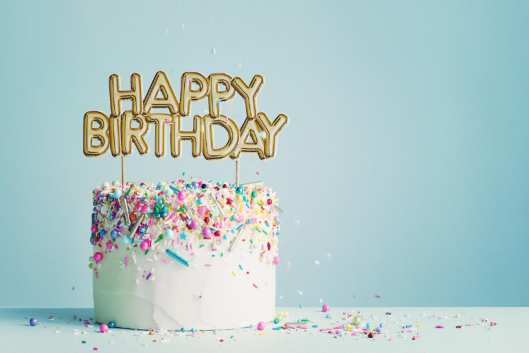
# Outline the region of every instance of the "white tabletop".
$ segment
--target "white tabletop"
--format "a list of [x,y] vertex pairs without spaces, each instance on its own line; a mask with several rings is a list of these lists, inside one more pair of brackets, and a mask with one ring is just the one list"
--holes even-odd
[[[271,330],[281,325],[267,324],[265,330],[244,329],[201,332],[194,335],[187,333],[166,333],[151,335],[147,332],[115,328],[104,334],[99,331],[99,325],[90,320],[91,327],[85,327],[84,320],[93,317],[93,309],[0,308],[0,352],[83,352],[94,351],[95,346],[102,352],[234,352],[248,353],[261,352],[318,352],[431,352],[449,353],[456,352],[529,352],[529,308],[490,308],[461,307],[456,308],[331,308],[329,318],[318,308],[277,308],[278,313],[289,311],[289,317],[283,319],[281,324],[307,318],[311,320],[307,330]],[[339,330],[339,334],[319,331],[322,329],[333,328],[346,324],[346,328],[350,326],[351,319],[346,319],[344,313],[362,315],[362,324],[370,323],[372,329],[382,323],[382,333],[370,338],[360,332],[354,337],[350,331]],[[31,327],[28,322],[31,317],[38,318],[39,325]],[[455,318],[457,312],[461,318]],[[75,313],[78,319],[73,319]],[[53,320],[48,319],[53,314]]]

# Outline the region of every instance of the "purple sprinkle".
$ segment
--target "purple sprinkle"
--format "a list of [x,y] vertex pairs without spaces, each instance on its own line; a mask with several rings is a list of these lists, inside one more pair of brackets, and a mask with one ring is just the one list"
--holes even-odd
[[152,273],[148,273],[150,274],[146,277],[146,280],[150,280],[149,279]]

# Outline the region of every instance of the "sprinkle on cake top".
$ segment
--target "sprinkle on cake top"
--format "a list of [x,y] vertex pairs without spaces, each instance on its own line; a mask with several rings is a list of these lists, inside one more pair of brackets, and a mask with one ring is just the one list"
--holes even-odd
[[103,253],[110,252],[120,244],[142,251],[145,255],[162,240],[169,240],[173,246],[177,244],[192,247],[192,242],[198,247],[208,246],[214,249],[222,244],[229,252],[239,248],[259,253],[259,260],[279,264],[277,247],[279,228],[278,210],[276,192],[270,188],[263,187],[261,182],[236,186],[232,183],[222,183],[212,181],[188,182],[181,179],[173,182],[161,182],[157,184],[139,183],[128,184],[124,189],[116,182],[103,184],[102,188],[96,187],[93,193],[93,210],[90,242]]

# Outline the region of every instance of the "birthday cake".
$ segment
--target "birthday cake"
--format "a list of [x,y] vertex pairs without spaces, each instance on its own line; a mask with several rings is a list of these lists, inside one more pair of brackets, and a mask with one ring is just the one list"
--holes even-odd
[[263,186],[261,182],[237,186],[233,183],[177,180],[173,182],[161,182],[157,184],[129,183],[124,188],[116,182],[104,184],[93,191],[93,210],[90,242],[94,246],[89,266],[92,270],[95,317],[98,322],[106,324],[112,322],[117,327],[142,329],[197,330],[225,329],[246,327],[273,320],[275,313],[275,268],[279,261],[277,244],[279,231],[278,204],[275,191]]

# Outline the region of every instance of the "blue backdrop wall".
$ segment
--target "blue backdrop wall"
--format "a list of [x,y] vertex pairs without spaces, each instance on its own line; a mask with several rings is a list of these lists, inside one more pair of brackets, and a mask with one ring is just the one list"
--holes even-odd
[[[207,1],[3,1],[0,5],[0,105],[2,112],[0,135],[1,229],[1,267],[0,306],[92,307],[91,273],[88,267],[92,187],[120,178],[120,161],[110,156],[94,159],[82,154],[82,120],[86,110],[109,111],[108,76],[119,73],[126,88],[132,72],[142,73],[145,93],[157,70],[166,70],[178,93],[180,76],[186,71],[223,72],[249,80],[257,73],[267,78],[258,100],[259,108],[273,117],[285,112],[292,121],[279,137],[278,158],[265,162],[245,154],[242,160],[242,182],[260,180],[277,189],[284,212],[280,242],[281,261],[277,278],[277,304],[315,306],[322,301],[337,306],[529,306],[529,237],[528,90],[529,86],[528,3],[521,1],[368,1],[319,2],[261,1]],[[190,145],[185,143],[183,159],[132,156],[127,161],[128,180],[155,182],[190,176],[223,181],[234,180],[234,161],[209,162],[191,157]],[[244,103],[238,96],[228,112],[240,125],[244,118]],[[203,114],[207,101],[192,105],[193,114]],[[147,140],[153,146],[153,131]]]

